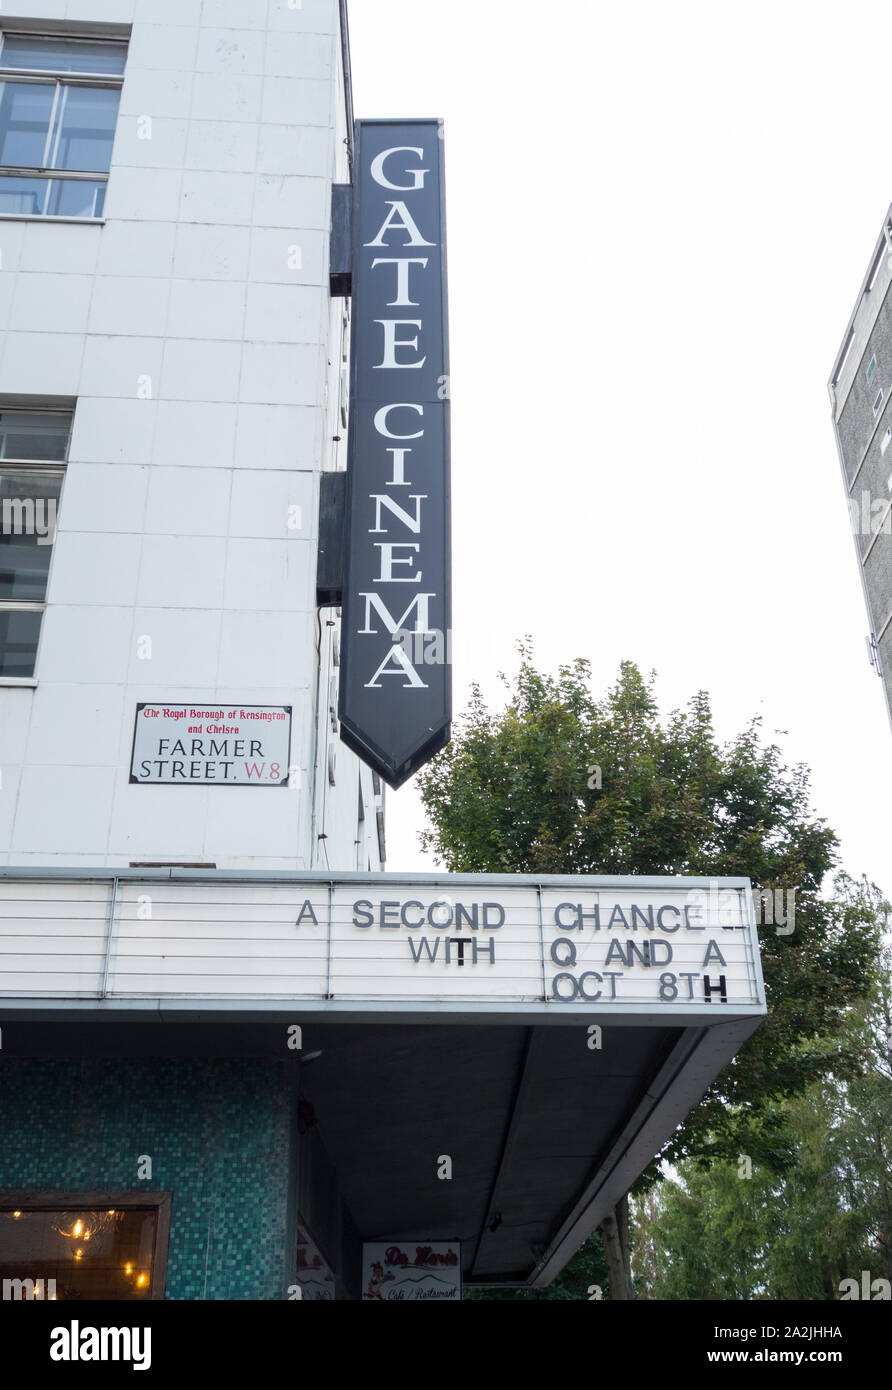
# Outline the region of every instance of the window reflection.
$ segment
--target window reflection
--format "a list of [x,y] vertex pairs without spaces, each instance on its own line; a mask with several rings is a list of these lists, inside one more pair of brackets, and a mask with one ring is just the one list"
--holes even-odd
[[0,1211],[0,1271],[4,1299],[89,1300],[139,1300],[151,1298],[153,1286],[153,1260],[158,1214],[155,1208],[93,1209],[48,1209],[5,1208]]

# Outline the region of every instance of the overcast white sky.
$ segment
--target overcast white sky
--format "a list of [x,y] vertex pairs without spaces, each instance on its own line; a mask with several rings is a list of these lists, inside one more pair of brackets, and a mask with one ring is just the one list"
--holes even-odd
[[[733,6],[720,0],[539,0],[352,0],[350,10],[356,115],[370,117],[433,116],[445,118],[453,397],[454,666],[456,711],[464,706],[472,679],[497,701],[499,669],[515,669],[514,640],[532,633],[539,664],[551,670],[579,655],[591,659],[596,693],[611,684],[623,657],[655,671],[665,712],[702,688],[710,691],[719,737],[732,737],[758,712],[789,757],[813,768],[813,804],[839,833],[848,872],[865,872],[892,895],[890,851],[892,740],[879,680],[867,662],[866,616],[832,429],[826,383],[892,193],[890,78],[892,11],[887,0],[756,0]],[[424,814],[412,783],[388,798],[388,869],[431,869],[416,844]]]

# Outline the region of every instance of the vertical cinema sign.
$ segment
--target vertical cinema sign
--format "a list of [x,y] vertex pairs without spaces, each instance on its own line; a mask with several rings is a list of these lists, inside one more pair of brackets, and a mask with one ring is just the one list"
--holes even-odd
[[399,786],[449,741],[451,713],[449,430],[449,385],[442,123],[435,120],[399,121],[362,120],[356,123],[352,261],[351,409],[348,454],[340,696],[341,737],[393,787]]

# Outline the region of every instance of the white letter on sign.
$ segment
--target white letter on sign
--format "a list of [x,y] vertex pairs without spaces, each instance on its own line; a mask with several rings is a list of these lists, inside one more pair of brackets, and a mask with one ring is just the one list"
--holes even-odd
[[374,320],[383,326],[385,339],[383,361],[374,365],[376,369],[410,369],[423,367],[426,357],[414,362],[399,363],[396,359],[396,349],[401,347],[418,349],[418,335],[411,339],[397,340],[396,335],[396,329],[400,326],[413,326],[421,330],[423,321],[407,320]]
[[360,593],[359,597],[364,598],[366,602],[365,615],[365,626],[357,631],[363,634],[376,634],[378,630],[371,628],[370,621],[372,606],[377,612],[391,636],[406,629],[407,621],[416,605],[418,610],[414,631],[425,634],[431,631],[429,624],[429,610],[428,599],[437,596],[433,593],[420,593],[416,595],[400,618],[396,620],[376,593]]
[[[427,689],[427,685],[421,681],[419,676],[402,647],[394,644],[388,651],[384,659],[370,681],[366,683],[366,688],[380,688],[379,681],[380,676],[385,675],[390,676],[404,674],[408,677],[403,683],[404,688],[412,687]],[[391,661],[395,661],[400,669],[386,669]]]
[[380,408],[376,413],[374,419],[374,425],[377,432],[385,437],[393,439],[415,439],[423,437],[424,429],[420,430],[413,434],[399,435],[392,432],[389,427],[388,416],[391,410],[404,408],[414,410],[420,415],[424,415],[424,406],[416,403],[395,403]]
[[388,307],[418,307],[418,302],[412,300],[409,296],[409,266],[418,264],[426,268],[429,262],[429,258],[375,258],[372,262],[372,268],[385,264],[393,264],[397,266],[397,299],[388,302]]
[[422,571],[418,571],[415,575],[408,577],[394,576],[393,571],[393,565],[402,565],[412,568],[416,562],[414,554],[407,557],[396,557],[393,552],[399,548],[406,548],[416,552],[420,550],[420,544],[403,542],[401,543],[375,543],[375,548],[381,549],[381,573],[376,577],[375,582],[383,583],[404,582],[420,582],[422,577]]
[[374,528],[369,528],[369,534],[386,533],[387,528],[381,526],[382,514],[382,506],[387,507],[397,519],[415,534],[419,534],[421,529],[420,502],[427,499],[427,495],[411,494],[411,498],[416,504],[414,517],[405,509],[400,506],[391,498],[385,494],[370,494],[370,499],[375,502],[376,512],[376,523]]
[[423,158],[423,148],[417,147],[394,147],[384,151],[375,157],[371,163],[370,168],[371,175],[380,186],[396,191],[414,191],[424,187],[424,176],[429,170],[425,169],[407,170],[403,171],[412,176],[415,181],[410,185],[398,185],[388,180],[384,172],[384,162],[390,155],[400,152],[416,153]]
[[385,219],[376,237],[364,246],[384,246],[388,244],[384,239],[385,235],[393,228],[397,230],[401,229],[408,233],[409,240],[403,243],[404,246],[432,246],[436,244],[425,240],[422,235],[404,202],[399,201],[387,202],[391,210]]

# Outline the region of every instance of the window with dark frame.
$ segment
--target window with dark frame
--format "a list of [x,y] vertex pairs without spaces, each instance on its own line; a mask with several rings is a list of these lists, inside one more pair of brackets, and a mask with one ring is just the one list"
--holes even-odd
[[72,412],[0,409],[0,679],[33,678],[43,613],[60,496],[72,425]]
[[171,1193],[135,1193],[35,1194],[0,1194],[0,1278],[4,1300],[80,1301],[84,1300],[137,1301],[163,1299],[170,1219]]
[[0,31],[0,216],[102,218],[128,44],[119,41],[74,38],[64,35],[50,37]]

